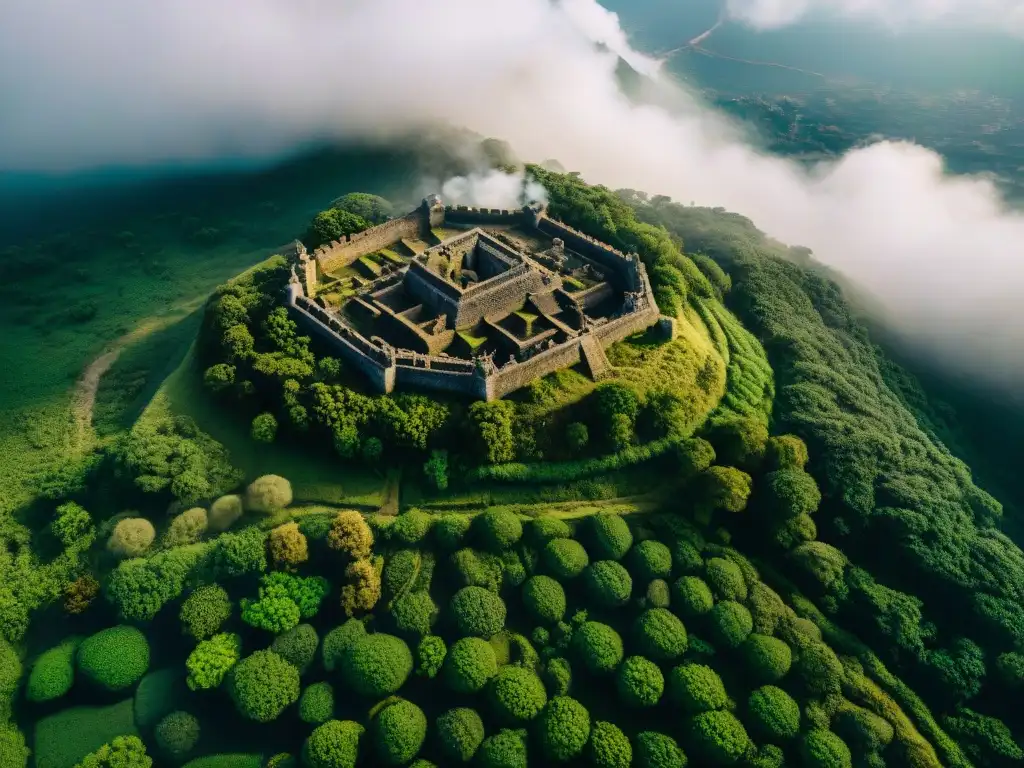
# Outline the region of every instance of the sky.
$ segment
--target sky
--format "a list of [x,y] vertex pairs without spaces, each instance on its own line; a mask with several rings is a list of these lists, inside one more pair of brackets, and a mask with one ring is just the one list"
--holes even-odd
[[[11,0],[0,4],[0,170],[80,170],[114,164],[138,165],[239,156],[269,158],[322,139],[388,139],[446,122],[509,141],[521,157],[538,162],[552,157],[592,181],[735,210],[781,241],[810,247],[819,260],[842,271],[874,294],[889,321],[922,349],[936,354],[953,369],[1013,388],[1024,370],[1024,323],[1016,320],[1024,285],[1024,214],[1008,209],[992,185],[984,179],[946,176],[940,155],[912,144],[878,143],[809,170],[757,151],[740,128],[662,76],[655,61],[631,49],[616,17],[591,0],[330,0],[91,0]],[[969,5],[958,0],[822,0],[851,12],[890,13],[908,23],[927,23],[942,7],[961,14]],[[595,40],[657,78],[673,109],[633,105],[619,92],[614,75],[616,57],[595,48]],[[774,24],[798,17],[814,0],[731,0],[733,11]],[[975,0],[974,21],[995,24],[1020,16],[1020,2]],[[483,178],[451,181],[447,191],[463,199],[504,195],[499,186]],[[502,205],[505,200],[479,199],[481,205]]]

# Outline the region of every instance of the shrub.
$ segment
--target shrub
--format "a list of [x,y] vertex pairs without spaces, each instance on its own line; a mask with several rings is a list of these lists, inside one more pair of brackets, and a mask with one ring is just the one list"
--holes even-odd
[[27,681],[25,694],[28,701],[35,702],[46,702],[62,697],[71,689],[74,681],[76,652],[81,638],[72,637],[66,639],[56,646],[42,653],[34,662]]
[[552,698],[541,714],[539,736],[543,750],[550,759],[560,762],[568,761],[580,755],[588,742],[590,734],[590,716],[585,707],[576,700],[566,696]]
[[669,698],[691,715],[706,711],[723,709],[729,705],[729,698],[719,675],[710,667],[699,664],[687,664],[677,666],[670,671],[668,678],[668,688]]
[[226,533],[217,538],[213,557],[215,573],[220,577],[240,577],[264,572],[267,568],[266,549],[266,534],[254,526],[237,533]]
[[447,654],[447,648],[443,639],[435,635],[428,635],[422,638],[417,648],[416,674],[432,680],[441,669]]
[[625,520],[619,515],[601,513],[590,517],[586,519],[586,532],[595,558],[599,560],[619,560],[624,557],[633,545],[633,537]]
[[449,480],[449,471],[448,452],[445,450],[435,450],[431,451],[430,456],[422,466],[423,473],[425,478],[431,487],[436,490],[443,491],[448,488]]
[[699,477],[700,485],[701,505],[708,510],[720,509],[729,512],[737,513],[745,510],[752,488],[752,478],[746,473],[731,466],[716,466],[704,470]]
[[244,505],[247,510],[265,513],[276,512],[292,504],[293,496],[290,482],[284,478],[276,475],[264,475],[255,479],[245,490]]
[[560,657],[555,657],[548,660],[544,670],[545,678],[550,695],[554,696],[567,695],[570,691],[572,680],[572,673],[570,664],[567,659]]
[[668,583],[662,579],[656,579],[649,582],[643,601],[644,607],[653,608],[668,608],[671,604],[670,589]]
[[787,520],[803,515],[809,515],[816,511],[821,501],[821,494],[814,479],[801,469],[789,468],[769,473],[765,478],[765,498],[770,512],[775,519],[780,521]]
[[789,670],[792,662],[792,652],[788,645],[783,641],[773,637],[752,633],[740,647],[740,653],[753,680],[760,683],[773,683],[785,676]]
[[668,736],[657,732],[644,731],[637,734],[635,741],[635,748],[634,752],[636,768],[685,768],[687,761],[685,756],[675,740]]
[[298,700],[300,691],[299,671],[272,650],[260,650],[236,663],[228,678],[228,690],[240,714],[249,719],[263,723],[273,721],[289,706]]
[[291,571],[309,559],[308,544],[306,537],[300,530],[297,522],[291,522],[276,527],[270,531],[268,539],[268,546],[271,558],[275,566],[284,570]]
[[[25,768],[30,752],[26,745],[24,735],[13,723],[1,723],[0,728],[0,764],[6,768]],[[40,764],[37,759],[36,765]]]
[[507,549],[519,541],[523,533],[522,523],[514,513],[505,510],[493,509],[487,511],[476,517],[473,523],[474,532],[479,539],[484,549],[495,553],[499,553]]
[[573,650],[590,672],[600,674],[611,673],[622,661],[624,653],[622,638],[613,628],[606,624],[587,621],[572,635]]
[[483,741],[477,754],[476,762],[480,768],[528,768],[526,735],[525,731],[504,729],[495,734],[488,737]]
[[769,438],[766,444],[766,456],[771,470],[790,469],[803,469],[809,458],[806,444],[798,437],[794,435],[782,435]]
[[444,552],[453,552],[461,546],[471,526],[470,518],[465,515],[456,513],[447,513],[437,518],[433,525],[432,531],[439,548]]
[[892,742],[895,732],[893,727],[888,721],[876,714],[862,707],[848,706],[839,711],[835,717],[835,733],[847,743],[854,746],[859,754],[879,752]]
[[586,425],[580,422],[573,422],[567,425],[565,433],[566,443],[572,453],[576,454],[580,453],[585,449],[589,442],[589,431]]
[[451,600],[450,609],[458,630],[462,635],[488,638],[500,631],[504,627],[506,616],[506,608],[504,602],[494,593],[479,586],[468,586],[458,591]]
[[399,700],[380,711],[371,723],[371,733],[376,754],[385,765],[402,765],[412,760],[422,747],[427,732],[427,719],[423,712],[417,705],[405,700]]
[[55,538],[66,548],[70,548],[92,539],[95,535],[95,530],[90,513],[75,502],[68,502],[56,508],[56,516],[50,527]]
[[652,707],[660,700],[664,690],[664,676],[656,664],[642,656],[629,656],[619,667],[616,674],[616,682],[619,695],[623,702],[629,706],[638,707]]
[[79,671],[89,680],[107,690],[114,691],[123,690],[138,681],[148,669],[150,658],[149,645],[144,634],[136,628],[127,626],[117,626],[97,633],[84,640],[77,649],[77,663]]
[[1024,654],[1014,651],[999,654],[996,661],[996,671],[999,678],[1003,685],[1012,689],[1024,686]]
[[684,574],[694,574],[704,571],[704,561],[697,546],[691,541],[684,538],[680,538],[674,542],[671,548],[674,572]]
[[800,707],[790,695],[778,687],[767,685],[753,691],[749,697],[747,709],[752,729],[769,741],[786,740],[796,736],[800,729]]
[[528,579],[523,587],[523,598],[525,606],[536,619],[542,623],[551,624],[562,620],[566,609],[566,599],[564,590],[559,582],[549,576],[539,575]]
[[9,718],[14,697],[19,687],[23,671],[23,666],[16,650],[4,639],[0,637],[0,721]]
[[422,556],[418,550],[410,549],[401,549],[391,554],[386,558],[381,578],[382,584],[382,594],[388,598],[393,598],[402,594],[412,587],[422,563]]
[[421,636],[430,634],[431,628],[438,614],[438,608],[428,592],[424,590],[408,592],[395,600],[391,607],[391,611],[396,627],[400,632]]
[[344,510],[337,513],[332,522],[327,541],[330,548],[340,552],[354,560],[366,559],[370,556],[374,542],[373,533],[362,514],[354,510]]
[[227,674],[239,660],[241,652],[241,640],[238,635],[231,633],[221,633],[201,642],[191,653],[186,660],[188,675],[186,682],[191,690],[204,690],[219,686]]
[[753,745],[741,722],[730,712],[717,710],[703,712],[693,717],[689,724],[690,739],[698,753],[712,762],[725,765],[734,764],[751,750]]
[[300,673],[306,670],[315,658],[319,643],[319,637],[314,627],[309,624],[300,624],[295,627],[276,637],[271,646],[271,650],[298,669]]
[[200,724],[196,717],[188,712],[177,711],[169,714],[158,723],[154,731],[154,738],[158,747],[163,754],[176,760],[184,757],[194,749],[200,737]]
[[168,530],[165,535],[163,541],[165,546],[173,547],[197,543],[206,532],[208,527],[208,515],[206,510],[200,506],[185,511],[173,518]]
[[432,516],[428,513],[417,510],[411,510],[396,517],[393,523],[389,528],[389,534],[396,542],[409,546],[417,544],[427,537],[432,523]]
[[214,501],[210,508],[208,515],[208,530],[215,532],[223,532],[232,526],[243,514],[243,501],[241,496],[232,494],[221,497]]
[[357,560],[348,564],[344,573],[345,584],[342,585],[340,592],[340,605],[347,616],[352,616],[372,610],[380,598],[381,594],[381,578],[379,572],[369,560]]
[[646,583],[654,579],[663,579],[671,575],[672,567],[672,557],[669,548],[664,544],[655,540],[645,540],[637,544],[630,550],[628,558],[633,577],[642,583]]
[[844,668],[832,649],[821,641],[809,643],[800,648],[794,664],[794,670],[808,692],[814,695],[822,695],[839,692],[844,674]]
[[628,739],[618,726],[605,721],[596,721],[591,730],[589,746],[589,755],[591,763],[599,768],[631,768],[633,753],[632,747]]
[[568,539],[572,537],[572,530],[568,523],[561,519],[550,515],[533,518],[528,527],[528,537],[537,547],[542,547],[550,541],[557,539]]
[[560,581],[574,578],[580,575],[589,564],[589,557],[583,546],[577,541],[567,538],[558,538],[548,542],[542,553],[542,561],[545,568],[552,576]]
[[183,603],[179,615],[185,633],[197,640],[203,640],[217,633],[223,624],[230,618],[232,604],[227,592],[220,585],[213,584],[197,587]]
[[531,720],[537,716],[547,703],[547,695],[543,684],[533,671],[517,666],[504,666],[490,684],[490,700],[499,718],[506,721],[523,722]]
[[243,599],[241,603],[241,617],[243,621],[251,626],[277,634],[293,628],[299,624],[301,616],[298,606],[288,597],[269,596],[258,600]]
[[695,617],[709,613],[714,606],[714,599],[710,589],[704,581],[696,576],[682,576],[673,584],[673,605],[677,611],[686,617]]
[[688,640],[686,630],[682,622],[673,614],[664,608],[653,608],[645,611],[638,617],[634,625],[634,635],[641,652],[658,661],[673,661],[687,650]]
[[819,729],[812,729],[803,736],[800,745],[800,754],[804,768],[852,768],[852,757],[849,749],[842,739],[827,730]]
[[367,634],[364,623],[358,619],[351,618],[340,626],[333,629],[323,638],[322,649],[322,659],[325,670],[331,672],[340,666],[344,654],[352,644]]
[[318,682],[309,686],[302,692],[299,702],[299,716],[302,721],[311,724],[317,725],[325,723],[333,717],[334,707],[334,691],[330,683],[324,682]]
[[497,556],[490,553],[478,552],[469,548],[463,548],[454,553],[450,558],[450,562],[457,575],[456,582],[464,586],[480,586],[495,592],[499,591],[503,583],[504,577],[504,568],[501,559]]
[[356,768],[359,752],[359,742],[365,731],[362,725],[352,721],[330,720],[314,729],[304,744],[302,756],[304,764],[309,768]]
[[449,649],[443,664],[442,673],[445,683],[453,690],[459,693],[475,693],[482,689],[487,682],[497,674],[498,667],[493,648],[487,641],[477,637],[465,637],[455,642]]
[[126,518],[117,523],[112,534],[107,543],[107,550],[122,558],[134,558],[139,557],[149,549],[155,540],[155,530],[151,522],[143,518]]
[[632,591],[632,580],[625,568],[613,560],[602,560],[593,563],[586,568],[583,578],[585,587],[589,596],[597,605],[607,607],[617,607],[627,604]]
[[403,685],[412,672],[413,660],[411,652],[404,641],[392,635],[378,633],[364,636],[353,642],[342,658],[340,670],[343,679],[352,690],[368,698],[379,699],[394,693]]
[[273,414],[268,412],[263,412],[252,419],[250,432],[251,438],[256,442],[268,444],[274,442],[278,428],[278,424],[277,420]]
[[128,735],[115,738],[109,743],[82,758],[75,768],[150,768],[153,762],[146,752],[145,745],[137,736]]
[[437,718],[436,725],[438,740],[441,750],[446,757],[454,761],[467,762],[473,758],[484,739],[485,733],[483,721],[475,710],[463,707],[448,710]]
[[678,463],[681,475],[684,479],[688,479],[700,473],[712,465],[716,458],[714,447],[707,441],[701,438],[695,438],[681,441],[676,444],[675,457]]
[[718,599],[740,601],[746,600],[748,592],[742,571],[736,563],[728,559],[715,557],[708,560],[705,569],[705,580]]
[[77,615],[85,612],[99,593],[101,584],[91,574],[85,574],[77,579],[67,584],[64,589],[64,607],[66,612],[71,615]]
[[713,639],[718,643],[727,648],[737,648],[744,642],[751,632],[753,627],[753,619],[748,609],[738,602],[726,600],[716,604],[710,613],[710,622]]

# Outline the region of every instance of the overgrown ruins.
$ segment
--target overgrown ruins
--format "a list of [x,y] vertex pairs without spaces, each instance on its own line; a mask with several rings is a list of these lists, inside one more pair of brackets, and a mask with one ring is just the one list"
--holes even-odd
[[411,213],[310,252],[297,241],[287,301],[303,327],[332,343],[341,359],[363,372],[380,392],[391,393],[396,387],[459,393],[490,402],[554,371],[584,362],[592,377],[599,380],[610,369],[603,349],[658,322],[659,316],[645,267],[636,255],[623,253],[548,217],[544,206],[536,203],[515,211],[447,206],[434,194]]

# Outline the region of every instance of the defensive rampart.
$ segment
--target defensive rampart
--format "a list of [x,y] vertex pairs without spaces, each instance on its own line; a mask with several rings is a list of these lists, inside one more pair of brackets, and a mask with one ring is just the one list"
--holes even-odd
[[531,224],[529,213],[521,209],[514,210],[504,209],[491,209],[462,206],[445,206],[444,213],[446,223],[459,226],[478,226],[482,225],[501,226],[522,226]]
[[320,247],[313,252],[314,257],[319,264],[321,272],[329,272],[351,264],[362,256],[374,253],[404,238],[419,238],[422,234],[426,224],[422,208],[407,215],[389,221],[359,233],[353,234]]

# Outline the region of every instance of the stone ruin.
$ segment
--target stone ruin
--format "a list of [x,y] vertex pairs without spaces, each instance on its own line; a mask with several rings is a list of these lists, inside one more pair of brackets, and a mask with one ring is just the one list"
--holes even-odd
[[[604,348],[658,322],[659,314],[644,265],[635,254],[625,254],[548,217],[544,205],[533,204],[512,210],[444,206],[439,196],[431,195],[414,212],[311,252],[296,241],[287,302],[304,327],[331,343],[342,360],[362,371],[380,392],[392,392],[396,387],[451,392],[489,401],[501,397],[552,371],[582,363],[596,380],[610,372]],[[338,278],[355,265],[364,268],[365,275]],[[386,251],[387,258],[367,259]]]

